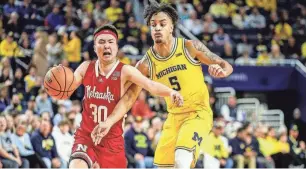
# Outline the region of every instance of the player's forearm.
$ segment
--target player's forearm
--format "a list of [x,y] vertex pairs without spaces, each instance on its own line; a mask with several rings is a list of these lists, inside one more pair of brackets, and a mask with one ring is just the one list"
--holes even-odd
[[219,60],[219,64],[223,69],[226,73],[226,76],[228,76],[233,72],[233,68],[231,64],[230,64],[226,61],[222,59],[221,60],[220,62]]
[[111,123],[111,125],[115,124],[117,122],[124,117],[124,116],[131,108],[135,102],[138,97],[139,93],[143,89],[135,84],[132,84],[128,89],[124,95],[120,100],[115,107],[113,111],[107,119],[106,122]]
[[151,94],[160,96],[161,97],[167,97],[171,96],[171,94],[173,91],[173,89],[171,89],[168,87],[162,84],[157,82],[151,81],[146,87],[146,88]]

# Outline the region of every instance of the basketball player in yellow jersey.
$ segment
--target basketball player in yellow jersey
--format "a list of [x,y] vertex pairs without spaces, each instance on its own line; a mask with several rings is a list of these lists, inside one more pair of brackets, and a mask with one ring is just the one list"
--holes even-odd
[[[155,44],[147,51],[143,59],[139,62],[137,66],[140,71],[155,81],[162,83],[180,92],[184,99],[184,105],[181,107],[175,107],[170,100],[166,98],[167,107],[169,114],[163,128],[162,134],[155,153],[154,164],[160,167],[166,167],[187,168],[194,167],[198,157],[201,143],[206,141],[202,139],[211,131],[213,121],[212,112],[209,102],[209,94],[205,84],[201,64],[202,63],[209,65],[209,71],[210,75],[216,78],[221,78],[229,76],[233,70],[231,65],[213,53],[204,45],[200,41],[189,40],[173,37],[173,31],[178,19],[178,14],[170,5],[153,2],[146,7],[144,15],[151,30],[151,34]],[[107,120],[96,127],[92,134],[102,138],[108,131],[110,126],[120,119],[130,108],[135,101],[140,90],[133,84],[117,105],[112,114]]]

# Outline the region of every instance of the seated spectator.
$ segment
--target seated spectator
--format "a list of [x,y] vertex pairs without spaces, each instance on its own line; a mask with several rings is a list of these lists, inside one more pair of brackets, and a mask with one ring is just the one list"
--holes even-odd
[[230,42],[226,42],[224,45],[224,50],[221,55],[221,57],[231,63],[233,63],[233,62],[236,58],[237,56],[236,51],[235,49],[237,48],[232,47],[231,43]]
[[4,116],[0,116],[0,152],[1,162],[4,168],[20,168],[18,167],[25,168],[29,168],[29,161],[26,159],[21,158],[17,148],[16,147],[13,143],[10,134],[9,134],[6,132],[7,128],[7,121],[5,117]]
[[14,33],[16,38],[19,38],[21,34],[23,29],[21,28],[23,28],[21,20],[19,17],[18,13],[16,12],[12,12],[10,15],[9,21],[7,23],[6,28],[6,32],[12,32]]
[[[204,146],[204,152],[208,154],[219,161],[220,166],[214,166],[218,168],[220,167],[223,168],[232,168],[234,164],[232,160],[232,159],[229,158],[229,151],[228,147],[223,140],[224,139],[228,140],[224,137],[222,135],[224,131],[225,124],[222,122],[215,122],[214,125],[212,132],[209,135],[205,142],[203,142]],[[204,161],[204,165],[210,161]]]
[[294,37],[290,37],[288,40],[288,42],[285,46],[284,48],[284,52],[283,52],[286,57],[286,58],[293,59],[300,59],[301,54],[301,50],[299,45],[297,44],[295,39]]
[[238,29],[242,29],[246,28],[248,23],[247,24],[248,18],[249,17],[246,13],[246,9],[244,7],[240,7],[239,9],[239,13],[233,14],[232,19],[232,24],[238,28]]
[[36,66],[32,65],[31,65],[28,70],[29,70],[28,75],[26,75],[24,79],[25,81],[25,86],[26,92],[30,92],[31,89],[35,86],[35,82],[37,79],[37,70]]
[[176,3],[176,8],[178,12],[179,18],[181,18],[188,19],[190,15],[194,10],[194,6],[186,0],[179,0],[175,1]]
[[243,56],[241,56],[235,60],[235,64],[238,65],[254,65],[256,64],[256,60],[255,60],[249,56],[249,54],[247,50],[245,50],[242,55]]
[[248,54],[252,55],[253,51],[253,45],[249,43],[248,38],[246,34],[244,34],[241,36],[241,40],[242,41],[238,42],[237,47],[237,53],[238,55],[242,55],[245,50],[246,52],[247,50]]
[[263,48],[258,56],[257,61],[257,65],[270,65],[271,63],[271,59],[267,52],[267,49],[265,48]]
[[299,131],[297,125],[293,125],[290,127],[289,136],[289,140],[288,140],[290,147],[290,153],[293,158],[293,162],[292,165],[294,166],[298,166],[305,165],[306,158],[305,153],[306,155],[306,151],[305,142],[301,141],[300,141],[297,139],[299,135]]
[[223,2],[225,1],[222,0],[218,0],[212,4],[209,9],[209,13],[210,13],[215,17],[220,18],[218,17],[223,17],[227,18],[229,16],[229,12],[227,4]]
[[4,111],[5,114],[12,114],[16,115],[22,113],[22,111],[23,107],[22,107],[20,99],[18,94],[14,94],[12,97],[12,100],[10,105],[6,107],[6,109]]
[[190,14],[190,18],[189,19],[185,19],[183,22],[183,26],[189,30],[190,32],[196,36],[200,34],[202,32],[203,26],[202,21],[197,18],[197,14],[196,11],[194,11]]
[[58,125],[53,128],[52,136],[53,136],[55,141],[58,154],[61,160],[61,168],[67,168],[68,166],[69,159],[70,157],[74,139],[73,140],[73,136],[69,133],[69,122],[65,120],[61,120]]
[[277,44],[273,44],[271,48],[271,53],[269,55],[270,59],[271,57],[272,63],[282,63],[283,59],[285,59],[285,56],[281,53],[280,48]]
[[242,121],[244,120],[243,113],[243,112],[238,111],[237,108],[237,98],[234,96],[230,96],[228,99],[228,103],[224,105],[222,105],[220,112],[222,116],[223,116],[226,121]]
[[230,38],[228,34],[226,33],[224,33],[224,29],[221,27],[219,27],[217,31],[213,36],[213,41],[216,45],[221,46],[222,46],[226,43],[230,43]]
[[0,56],[5,57],[13,57],[17,56],[18,51],[19,51],[17,43],[13,38],[14,34],[13,32],[9,32],[4,40],[1,41],[0,46]]
[[46,93],[45,89],[40,88],[39,94],[36,98],[36,104],[38,113],[40,114],[44,111],[48,111],[49,112],[51,117],[53,117],[54,113],[53,114],[53,109],[51,100],[48,98],[48,94]]
[[157,144],[160,138],[163,124],[163,122],[160,117],[154,117],[151,121],[151,126],[148,130],[147,132],[149,140],[151,140],[152,144],[152,149],[155,150],[157,146]]
[[279,35],[282,40],[288,40],[290,36],[291,38],[292,34],[292,28],[289,23],[285,22],[286,21],[281,20],[281,22],[276,25],[275,28],[275,34]]
[[266,127],[261,127],[263,128],[259,129],[257,137],[259,144],[260,154],[258,155],[258,159],[259,167],[262,168],[266,168],[264,167],[270,168],[274,168],[275,166],[274,160],[272,158],[272,153],[273,155],[276,151],[277,147],[277,141],[275,138],[275,133],[273,129],[274,128],[269,128],[268,131]]
[[65,119],[67,111],[65,106],[63,105],[59,105],[57,114],[54,116],[53,121],[53,125],[56,126],[62,121]]
[[0,87],[0,112],[2,112],[7,108],[5,107],[9,106],[10,102],[10,100],[8,96],[8,87],[4,86]]
[[31,143],[30,137],[28,133],[26,133],[27,129],[27,122],[21,119],[17,121],[16,128],[16,133],[12,134],[12,138],[13,142],[17,147],[21,157],[28,160],[30,164],[30,168],[46,168],[45,164],[44,163],[40,157],[36,154]]
[[306,66],[306,42],[304,42],[301,47],[302,55],[302,60]]
[[31,137],[31,142],[33,146],[34,149],[42,159],[47,167],[50,168],[59,168],[61,165],[61,161],[60,161],[56,147],[55,141],[52,135],[51,134],[51,126],[50,121],[42,121],[40,127],[40,129],[33,132],[32,136]]
[[204,17],[203,30],[204,33],[207,33],[212,34],[216,32],[218,28],[218,24],[216,22],[215,23],[211,14],[207,13]]
[[17,12],[17,8],[15,4],[15,0],[9,0],[8,3],[6,3],[3,7],[3,12],[7,17],[10,16],[11,13],[13,12]]
[[266,27],[266,21],[265,17],[261,14],[260,13],[257,8],[253,8],[252,11],[252,12],[249,16],[247,22],[248,27],[251,28],[262,29]]
[[135,117],[135,121],[132,126],[125,134],[125,146],[128,159],[134,157],[136,165],[136,168],[153,168],[153,151],[151,147],[151,142],[148,137],[146,133],[144,133],[143,128],[143,118],[139,116]]
[[119,7],[121,6],[118,5],[120,5],[118,1],[114,0],[111,0],[110,3],[110,7],[106,8],[105,11],[106,17],[109,21],[114,22],[117,20],[118,20],[119,15],[122,13],[123,13],[123,9]]
[[12,92],[15,93],[19,94],[23,97],[21,98],[24,99],[25,89],[25,82],[23,77],[23,73],[21,69],[19,68],[17,68],[15,72],[15,76],[12,86]]
[[52,13],[49,13],[45,19],[45,25],[50,27],[52,30],[56,30],[59,26],[61,26],[65,24],[64,16],[61,14],[60,13],[60,6],[59,4],[55,4],[53,7]]
[[62,58],[62,47],[60,42],[58,42],[57,37],[57,35],[55,34],[51,34],[49,37],[49,42],[46,47],[48,54],[47,59],[48,57],[48,62],[50,67],[54,65],[58,65],[60,62]]
[[246,145],[243,139],[246,137],[246,133],[245,129],[241,127],[237,130],[237,134],[235,138],[231,139],[229,143],[232,150],[231,156],[232,156],[236,164],[236,168],[244,168],[246,162],[251,162],[249,161],[245,161],[244,155],[245,151],[245,147]]

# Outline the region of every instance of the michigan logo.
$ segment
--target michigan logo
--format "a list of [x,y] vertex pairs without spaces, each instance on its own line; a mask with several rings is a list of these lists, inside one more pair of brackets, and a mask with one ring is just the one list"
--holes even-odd
[[194,135],[192,139],[193,140],[199,143],[197,144],[200,146],[203,139],[202,136],[201,138],[197,132],[194,132]]

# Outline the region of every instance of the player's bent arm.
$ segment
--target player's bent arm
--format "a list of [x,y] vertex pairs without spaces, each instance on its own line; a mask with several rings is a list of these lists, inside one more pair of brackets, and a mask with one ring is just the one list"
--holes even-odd
[[221,58],[217,55],[209,50],[203,43],[198,40],[186,40],[185,46],[190,54],[192,55],[190,56],[195,56],[200,62],[206,64],[206,65],[217,64],[221,66],[226,73],[226,76],[228,76],[233,72],[233,68],[228,62]]
[[[123,118],[125,114],[129,111],[135,102],[139,95],[141,90],[142,90],[142,87],[139,86],[133,83],[132,83],[126,91],[124,95],[122,96],[120,100],[116,105],[113,111],[107,119],[106,121],[108,124],[108,122],[112,125],[117,122],[122,118]],[[148,61],[146,57],[143,57],[136,65],[136,67],[143,75],[148,76],[149,74],[149,68]]]
[[82,63],[74,72],[74,77],[75,81],[74,79],[73,89],[76,89],[82,84],[83,80],[84,77],[87,69],[90,63],[90,61],[86,61]]
[[123,73],[126,80],[134,83],[148,91],[153,94],[156,95],[163,97],[170,97],[172,93],[174,90],[160,83],[156,82],[153,81],[146,77],[138,70],[134,67],[127,65],[126,64],[123,68]]

